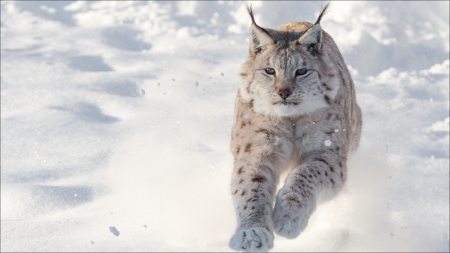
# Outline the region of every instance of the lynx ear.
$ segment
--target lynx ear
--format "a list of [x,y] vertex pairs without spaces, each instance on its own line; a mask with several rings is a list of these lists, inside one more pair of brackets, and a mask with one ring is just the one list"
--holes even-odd
[[263,28],[257,25],[254,19],[253,11],[251,7],[247,5],[247,9],[252,20],[252,24],[250,28],[250,54],[255,55],[259,53],[263,50],[265,46],[272,44],[274,44],[274,41],[268,32]]
[[328,3],[321,11],[314,25],[307,29],[303,35],[299,38],[298,42],[305,47],[307,51],[308,51],[314,55],[319,53],[322,48],[322,29],[320,25],[320,22],[322,18],[326,13],[330,3]]
[[299,43],[308,51],[312,54],[315,55],[319,53],[322,47],[322,29],[320,25],[321,24],[317,24],[315,25],[314,25],[305,32],[298,40]]

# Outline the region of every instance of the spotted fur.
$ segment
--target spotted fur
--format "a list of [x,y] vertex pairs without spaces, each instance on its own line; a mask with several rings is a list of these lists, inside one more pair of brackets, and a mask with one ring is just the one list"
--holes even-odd
[[[304,230],[319,198],[332,196],[342,188],[347,176],[346,162],[348,157],[358,146],[362,124],[361,113],[356,101],[354,85],[343,58],[333,40],[320,26],[320,21],[327,8],[328,4],[321,12],[317,21],[313,24],[306,22],[295,22],[284,25],[277,29],[262,28],[256,24],[251,7],[248,8],[252,23],[250,30],[250,47],[248,60],[243,64],[240,75],[242,80],[235,104],[235,122],[232,132],[231,150],[234,157],[234,171],[232,176],[231,191],[238,218],[237,229],[229,244],[232,249],[243,251],[266,251],[273,247],[273,232],[288,238],[295,238]],[[289,174],[283,187],[275,194],[281,171],[289,170]]]

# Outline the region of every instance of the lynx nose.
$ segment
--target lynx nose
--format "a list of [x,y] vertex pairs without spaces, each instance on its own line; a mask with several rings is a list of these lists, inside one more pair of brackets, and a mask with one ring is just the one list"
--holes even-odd
[[279,89],[277,92],[278,94],[281,98],[286,99],[292,94],[292,90],[287,88],[283,89]]

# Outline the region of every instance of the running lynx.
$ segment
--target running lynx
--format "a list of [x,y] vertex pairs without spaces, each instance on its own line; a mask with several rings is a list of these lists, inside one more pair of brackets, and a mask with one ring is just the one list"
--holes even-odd
[[[356,150],[359,142],[362,122],[360,109],[356,102],[354,84],[344,61],[334,41],[320,26],[320,22],[328,6],[322,10],[315,24],[304,22],[293,22],[282,26],[277,30],[259,27],[255,22],[252,8],[247,6],[252,22],[250,29],[250,47],[249,56],[240,73],[242,81],[235,103],[235,121],[232,131],[231,149],[234,157],[234,168],[231,185],[231,191],[238,221],[236,232],[228,244],[232,249],[242,251],[267,251],[273,247],[273,231],[279,235],[288,238],[296,238],[306,227],[319,199],[331,197],[341,189],[347,177],[346,161],[348,156]],[[285,171],[289,173],[284,185],[275,196],[280,174]]]

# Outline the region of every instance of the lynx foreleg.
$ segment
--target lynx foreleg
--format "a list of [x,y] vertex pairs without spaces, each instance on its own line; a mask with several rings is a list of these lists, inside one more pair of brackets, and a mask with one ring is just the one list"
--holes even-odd
[[306,228],[309,219],[316,207],[317,201],[319,194],[339,191],[342,187],[344,183],[346,174],[345,167],[345,159],[330,151],[314,152],[303,156],[301,164],[293,170],[288,177],[284,186],[278,193],[273,213],[274,219],[274,229],[277,234],[291,239],[296,237]]
[[230,241],[229,245],[231,249],[242,251],[267,251],[273,247],[273,232],[272,207],[278,179],[278,172],[269,162],[257,162],[250,166],[248,162],[236,161],[233,175],[233,179],[231,187],[233,199],[238,217],[237,231]]

